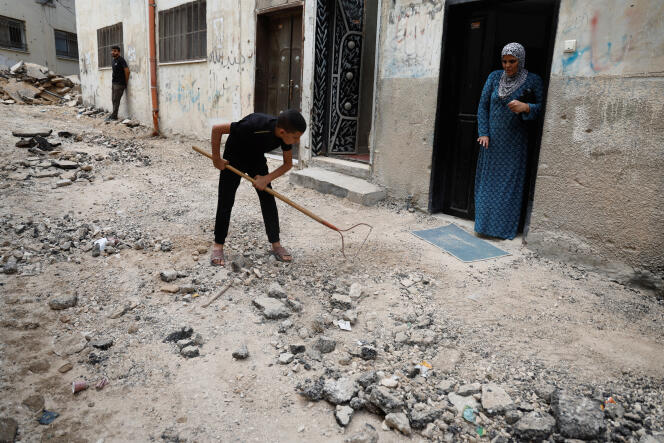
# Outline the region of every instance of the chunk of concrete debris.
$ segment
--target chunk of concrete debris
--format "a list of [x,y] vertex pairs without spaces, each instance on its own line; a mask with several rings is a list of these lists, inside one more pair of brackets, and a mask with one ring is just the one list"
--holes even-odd
[[350,309],[353,307],[351,298],[348,296],[336,293],[331,297],[330,301],[331,307],[346,310]]
[[195,346],[190,346],[183,348],[180,352],[180,354],[186,358],[192,358],[196,357],[200,355],[199,348]]
[[457,410],[460,416],[467,405],[473,409],[478,409],[480,405],[477,401],[473,396],[462,396],[457,394],[451,391],[448,395],[448,399]]
[[543,412],[533,411],[528,414],[519,420],[514,427],[516,434],[524,441],[538,441],[547,439],[554,430],[557,421],[550,415]]
[[409,436],[412,432],[408,418],[405,413],[391,413],[386,415],[385,420],[385,424],[391,429],[395,429],[405,435]]
[[249,352],[247,347],[244,343],[240,348],[232,353],[232,357],[236,359],[241,360],[245,359],[249,357]]
[[343,443],[378,443],[379,437],[377,430],[371,425],[367,423],[365,423],[361,430],[345,439]]
[[494,383],[490,383],[482,386],[482,396],[481,398],[482,406],[488,415],[498,414],[502,413],[513,405],[513,401],[503,388]]
[[358,283],[353,283],[350,287],[349,293],[349,297],[352,299],[356,299],[360,298],[363,292],[362,289],[361,285]]
[[470,383],[472,384],[467,384],[461,385],[458,389],[456,393],[461,396],[467,396],[478,393],[482,390],[482,387],[480,383]]
[[162,281],[166,282],[170,282],[176,280],[178,277],[177,271],[173,269],[168,269],[160,272],[160,277]]
[[269,286],[268,291],[268,297],[280,299],[286,299],[287,295],[284,289],[276,282],[274,282]]
[[354,411],[351,407],[347,406],[337,405],[335,412],[335,418],[337,422],[340,426],[345,427],[349,424],[352,418]]
[[111,338],[103,338],[105,339],[100,339],[89,342],[91,346],[98,349],[105,350],[109,349],[114,343],[113,339]]
[[53,310],[62,310],[70,308],[76,306],[78,299],[77,294],[73,294],[69,295],[65,295],[55,296],[49,299],[48,303],[49,307]]
[[306,379],[296,385],[296,391],[301,395],[307,398],[312,401],[317,401],[323,399],[324,386],[325,382],[323,378],[319,377],[318,379]]
[[294,355],[292,353],[286,352],[279,355],[278,362],[279,364],[284,365],[291,363],[294,359]]
[[347,403],[356,395],[359,390],[359,387],[355,381],[349,378],[342,377],[337,380],[331,379],[326,380],[324,386],[324,398],[329,402],[333,404],[342,404]]
[[597,402],[588,398],[574,396],[564,391],[555,391],[552,396],[551,401],[551,407],[557,423],[558,432],[565,437],[575,439],[588,440],[599,439],[606,429],[606,425],[604,421],[604,413]]
[[265,318],[270,319],[278,319],[290,317],[290,313],[288,309],[280,300],[268,297],[259,297],[251,301],[262,313]]
[[181,288],[177,285],[171,284],[167,285],[164,285],[160,287],[160,291],[168,293],[178,293],[180,289]]
[[370,403],[377,407],[386,414],[399,411],[403,408],[404,404],[403,400],[394,394],[393,394],[391,390],[383,386],[377,386],[372,389],[369,399]]
[[334,351],[336,347],[336,342],[334,339],[324,336],[320,336],[314,344],[313,348],[321,353],[330,353]]
[[18,266],[17,261],[15,257],[10,257],[7,261],[3,267],[3,273],[8,274],[16,274],[18,271]]
[[188,326],[184,326],[168,334],[164,341],[165,342],[176,342],[180,340],[190,338],[193,334],[193,328]]

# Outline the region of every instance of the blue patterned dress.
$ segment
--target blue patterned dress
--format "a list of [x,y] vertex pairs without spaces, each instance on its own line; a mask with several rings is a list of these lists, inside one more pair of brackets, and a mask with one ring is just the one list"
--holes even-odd
[[[489,136],[488,150],[480,146],[475,182],[475,231],[481,234],[510,240],[516,236],[520,217],[527,163],[528,133],[524,120],[532,120],[537,119],[541,111],[543,92],[542,79],[537,75],[529,72],[523,85],[503,100],[498,95],[498,86],[503,70],[491,72],[484,86],[478,109],[478,128],[479,136]],[[511,101],[520,97],[526,89],[532,89],[536,103],[529,103],[530,110],[528,114],[514,114],[506,105]]]

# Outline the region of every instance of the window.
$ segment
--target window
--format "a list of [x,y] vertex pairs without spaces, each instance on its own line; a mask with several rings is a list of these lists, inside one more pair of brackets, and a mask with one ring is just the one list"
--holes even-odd
[[122,23],[117,23],[117,24],[97,30],[98,60],[98,68],[111,67],[111,47],[116,46],[123,47],[123,34]]
[[0,16],[0,47],[2,47],[17,50],[27,51],[26,37],[25,32],[25,21],[17,20],[6,17]]
[[206,59],[206,1],[199,0],[159,12],[159,59],[160,63],[178,61]]
[[78,53],[77,36],[76,34],[64,31],[55,30],[55,39],[56,55],[59,57],[71,58],[78,59]]

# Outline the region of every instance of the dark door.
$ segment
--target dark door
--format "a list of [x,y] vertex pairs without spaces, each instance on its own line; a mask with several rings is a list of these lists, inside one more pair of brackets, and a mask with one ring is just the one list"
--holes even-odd
[[297,9],[272,15],[262,15],[258,16],[256,65],[255,111],[274,115],[291,108],[301,110],[301,70],[302,48],[302,8]]
[[[513,1],[481,1],[447,6],[446,20],[434,148],[430,206],[431,212],[441,212],[469,219],[474,219],[474,180],[479,147],[477,143],[477,108],[484,83],[490,71],[501,69],[500,52],[503,46],[510,42],[519,42],[526,47],[526,68],[542,77],[546,84],[549,74],[555,16],[557,2],[553,0],[519,0]],[[536,125],[530,137],[529,164],[524,201],[528,200],[529,190],[534,188],[534,181],[542,124]]]

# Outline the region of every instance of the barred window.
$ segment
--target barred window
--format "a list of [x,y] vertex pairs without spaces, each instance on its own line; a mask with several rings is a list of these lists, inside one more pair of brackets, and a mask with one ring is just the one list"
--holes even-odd
[[0,16],[0,47],[9,48],[9,49],[27,51],[26,35],[25,30],[25,22],[20,20],[12,19],[4,16]]
[[117,23],[117,24],[103,28],[97,30],[97,35],[98,57],[99,68],[110,67],[112,59],[110,52],[112,46],[118,46],[123,49],[123,32],[122,23]]
[[159,59],[160,63],[190,60],[206,59],[206,0],[198,0],[159,12]]
[[78,53],[77,36],[75,33],[65,32],[67,31],[54,30],[55,38],[56,55],[59,57],[71,58],[78,59]]

